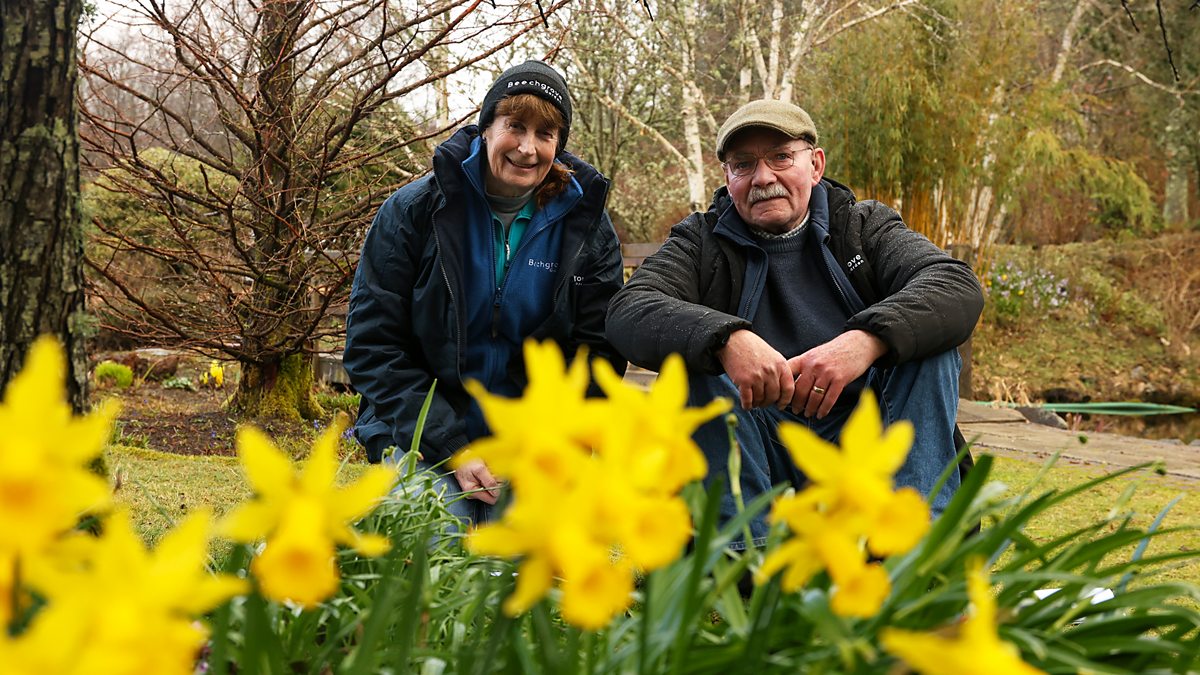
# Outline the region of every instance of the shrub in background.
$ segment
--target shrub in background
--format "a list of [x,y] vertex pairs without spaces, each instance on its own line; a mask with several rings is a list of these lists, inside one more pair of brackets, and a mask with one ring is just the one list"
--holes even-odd
[[105,388],[114,386],[123,389],[132,385],[133,379],[133,372],[129,366],[110,361],[104,361],[96,366],[93,376],[98,386]]

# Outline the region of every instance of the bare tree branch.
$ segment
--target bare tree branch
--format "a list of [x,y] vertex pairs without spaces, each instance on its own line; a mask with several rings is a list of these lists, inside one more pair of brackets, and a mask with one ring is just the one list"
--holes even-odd
[[1108,66],[1125,71],[1147,85],[1175,96],[1193,96],[1200,93],[1197,89],[1181,89],[1161,83],[1147,76],[1143,73],[1130,65],[1111,59],[1100,59],[1080,67],[1080,71],[1084,71],[1101,66]]

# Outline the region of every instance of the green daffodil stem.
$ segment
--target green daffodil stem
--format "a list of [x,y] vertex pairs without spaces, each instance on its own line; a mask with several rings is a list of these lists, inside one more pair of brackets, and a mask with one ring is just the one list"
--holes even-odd
[[[739,445],[736,439],[735,431],[738,424],[736,416],[728,413],[725,418],[730,449],[727,466],[731,490],[739,514],[745,511],[745,506],[740,478],[742,465],[742,459]],[[748,551],[753,542],[748,521],[743,527],[743,539]]]
[[648,572],[644,577],[642,583],[642,593],[643,597],[641,611],[639,637],[638,670],[639,675],[644,675],[649,672],[647,661],[649,653],[649,640],[651,617],[651,586],[653,574]]

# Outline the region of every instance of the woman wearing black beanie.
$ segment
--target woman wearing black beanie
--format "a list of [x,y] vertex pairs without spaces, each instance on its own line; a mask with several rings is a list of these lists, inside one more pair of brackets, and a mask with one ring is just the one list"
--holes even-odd
[[502,480],[478,462],[449,473],[444,461],[471,441],[487,434],[487,425],[463,386],[468,379],[478,380],[493,394],[518,397],[526,385],[522,348],[525,339],[556,340],[569,358],[584,346],[590,357],[606,358],[622,373],[626,364],[603,336],[607,302],[623,283],[620,245],[605,209],[609,183],[596,169],[564,150],[572,120],[572,103],[565,80],[551,65],[531,60],[505,70],[483,97],[478,124],[461,128],[435,150],[432,173],[399,189],[381,206],[364,244],[351,295],[344,365],[363,402],[355,431],[371,462],[381,461],[388,447],[400,448],[394,458],[411,447],[419,412],[430,390],[435,390],[420,440],[421,465],[438,470],[451,512],[468,521],[486,521]]

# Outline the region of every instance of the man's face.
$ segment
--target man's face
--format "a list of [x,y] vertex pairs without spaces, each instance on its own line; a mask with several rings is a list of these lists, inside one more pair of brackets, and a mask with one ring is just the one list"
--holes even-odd
[[[826,164],[823,150],[814,147],[807,141],[793,138],[772,129],[754,127],[739,132],[731,141],[726,151],[724,168],[728,190],[738,212],[744,222],[759,229],[775,233],[787,232],[802,220],[808,211],[812,189],[821,179]],[[772,169],[764,159],[781,157],[793,152],[794,164],[783,170]],[[747,175],[735,176],[730,167],[738,162],[754,164]]]

